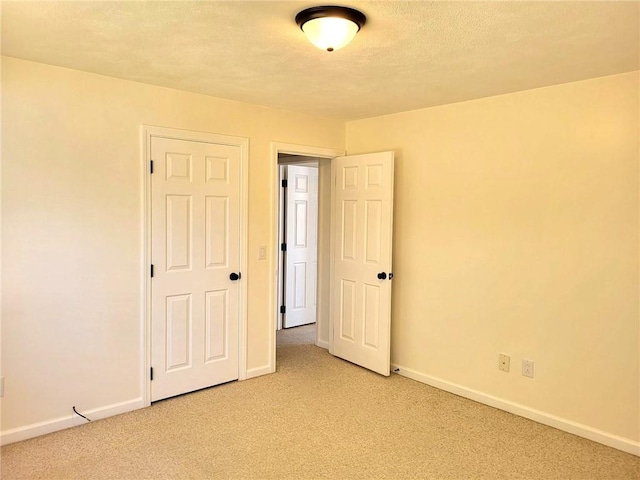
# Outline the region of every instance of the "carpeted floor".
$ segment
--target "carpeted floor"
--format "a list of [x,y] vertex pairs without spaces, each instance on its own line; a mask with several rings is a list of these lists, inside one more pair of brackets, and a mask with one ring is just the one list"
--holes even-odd
[[385,378],[338,359],[312,344],[315,326],[308,326],[278,332],[278,373],[242,382],[235,382],[156,403],[144,409],[1,448],[2,479],[234,479],[238,478],[273,479],[357,478],[380,479],[631,479],[640,479],[639,458],[395,375]]

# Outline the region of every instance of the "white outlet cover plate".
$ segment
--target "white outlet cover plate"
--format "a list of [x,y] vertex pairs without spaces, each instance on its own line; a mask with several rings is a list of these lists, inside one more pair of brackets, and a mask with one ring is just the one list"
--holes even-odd
[[522,359],[522,375],[531,378],[535,377],[534,376],[534,362],[531,360]]

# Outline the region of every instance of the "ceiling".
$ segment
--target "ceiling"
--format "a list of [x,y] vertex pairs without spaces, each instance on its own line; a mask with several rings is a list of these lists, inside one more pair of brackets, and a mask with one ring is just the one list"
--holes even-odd
[[311,46],[293,20],[298,11],[318,3],[304,1],[235,1],[14,1],[2,1],[2,51],[3,55],[239,101],[344,120],[364,118],[626,72],[640,69],[640,2],[520,1],[507,2],[355,1],[338,2],[363,11],[369,20],[353,42],[344,49],[329,53]]

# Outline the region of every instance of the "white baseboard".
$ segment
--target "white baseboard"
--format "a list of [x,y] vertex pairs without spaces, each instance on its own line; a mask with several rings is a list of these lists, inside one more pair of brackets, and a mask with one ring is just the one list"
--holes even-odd
[[329,342],[327,341],[319,340],[316,342],[316,346],[329,350]]
[[273,373],[274,373],[275,369],[269,364],[263,366],[250,369],[247,370],[246,375],[246,379],[249,379]]
[[[70,415],[5,431],[1,433],[0,445],[4,445],[32,438],[68,428],[84,424],[86,420],[76,415],[72,412]],[[144,402],[142,398],[135,399],[80,412],[93,420],[97,420],[128,412],[145,407]]]
[[403,376],[451,393],[470,399],[489,406],[503,410],[558,429],[605,445],[625,452],[640,456],[640,443],[627,438],[621,437],[566,419],[519,404],[434,377],[395,364],[391,367],[393,372]]

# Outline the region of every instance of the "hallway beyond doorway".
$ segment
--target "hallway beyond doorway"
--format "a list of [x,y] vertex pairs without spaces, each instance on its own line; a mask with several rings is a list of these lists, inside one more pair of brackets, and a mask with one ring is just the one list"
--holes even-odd
[[279,330],[276,334],[276,348],[286,345],[302,345],[315,344],[316,334],[316,327],[317,323],[310,324],[292,328]]

